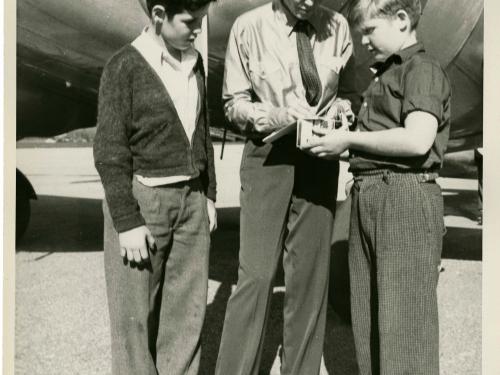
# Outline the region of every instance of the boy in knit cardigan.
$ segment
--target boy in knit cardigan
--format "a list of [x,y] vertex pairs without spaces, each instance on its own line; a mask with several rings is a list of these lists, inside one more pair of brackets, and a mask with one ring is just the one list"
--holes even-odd
[[206,14],[211,0],[147,0],[151,23],[140,36],[117,52],[107,63],[102,74],[99,96],[98,124],[94,145],[95,165],[101,177],[105,193],[103,204],[104,220],[104,262],[111,327],[112,359],[112,374],[176,375],[198,373],[200,354],[200,335],[204,319],[207,295],[210,232],[216,228],[215,196],[216,188],[213,152],[207,119],[205,84],[202,59],[191,44],[201,30],[201,21]]

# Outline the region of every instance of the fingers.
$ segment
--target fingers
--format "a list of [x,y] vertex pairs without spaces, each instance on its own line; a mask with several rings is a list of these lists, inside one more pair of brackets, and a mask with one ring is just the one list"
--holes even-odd
[[340,154],[339,157],[339,158],[343,160],[348,161],[349,157],[349,150],[346,150]]
[[312,131],[313,135],[323,136],[328,134],[331,130],[330,129],[322,128],[318,126],[316,126],[312,128]]
[[212,232],[216,230],[217,228],[217,218],[215,214],[214,217],[210,218],[210,232]]
[[150,232],[149,233],[149,229],[148,232],[146,234],[146,238],[147,246],[149,249],[150,250],[154,250],[155,248],[155,242],[154,238]]
[[262,133],[267,132],[270,130],[270,126],[269,121],[267,118],[260,118],[254,123],[254,127],[257,132],[261,132]]
[[[145,246],[140,248],[139,247],[138,252],[139,262],[146,261],[150,260],[149,259],[149,255],[148,248]],[[134,259],[136,258],[135,256]]]
[[308,143],[301,148],[310,152],[316,153],[317,151],[321,151],[323,147],[323,143],[322,143],[321,139],[310,139]]
[[319,156],[320,154],[325,152],[325,148],[323,146],[319,145],[318,145],[310,148],[309,151],[310,152],[314,154]]
[[142,261],[141,252],[141,248],[137,248],[132,250],[133,256],[133,260],[137,263],[141,263]]
[[126,255],[127,259],[129,262],[133,262],[134,260],[133,249],[129,248],[127,248],[126,251]]
[[148,249],[154,247],[154,239],[149,230],[145,225],[143,225],[123,232],[119,233],[120,250],[120,254],[122,258],[130,263],[134,263],[140,265],[149,260],[150,257]]
[[121,251],[122,257],[127,257],[125,258],[129,261],[127,262],[133,262],[139,264],[149,261],[149,254],[148,250],[146,246],[142,246],[138,248],[126,248],[128,249],[122,248]]
[[209,198],[207,198],[206,203],[207,213],[209,225],[209,231],[212,232],[216,230],[217,226],[217,211],[215,207],[215,203]]

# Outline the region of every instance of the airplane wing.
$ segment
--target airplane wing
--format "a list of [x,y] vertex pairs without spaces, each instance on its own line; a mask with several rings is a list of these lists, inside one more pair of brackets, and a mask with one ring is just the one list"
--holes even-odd
[[[78,128],[95,126],[97,93],[100,73],[105,62],[118,48],[136,37],[148,20],[141,8],[145,6],[145,0],[85,0],[62,2],[58,0],[18,0],[17,47],[17,105],[17,139],[27,136],[50,136]],[[422,2],[425,6],[418,32],[427,49],[440,59],[452,82],[452,125],[449,151],[478,147],[482,142],[483,18],[483,4],[481,0],[429,0]],[[212,127],[222,128],[227,125],[222,112],[221,93],[224,65],[224,57],[230,28],[237,16],[248,10],[264,3],[269,0],[219,0],[210,7],[206,37],[200,40],[198,45],[208,60],[208,72],[209,108]],[[360,92],[367,86],[371,77],[368,68],[372,61],[360,43],[360,38],[354,34],[357,61],[358,85]],[[346,14],[352,0],[325,0],[324,4]]]
[[102,67],[111,54],[139,33],[146,21],[146,17],[136,0],[108,1],[88,0],[70,1],[46,0],[42,1],[18,0],[17,8],[17,140],[26,136],[50,136],[78,128],[95,126],[98,85]]

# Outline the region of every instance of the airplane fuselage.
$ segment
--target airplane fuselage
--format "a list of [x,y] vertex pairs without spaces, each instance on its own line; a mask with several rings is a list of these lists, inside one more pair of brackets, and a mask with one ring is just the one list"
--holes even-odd
[[[113,0],[104,2],[97,0],[80,0],[76,2],[18,0],[17,5],[18,14],[17,33],[17,106],[17,139],[29,136],[50,136],[78,128],[95,126],[98,85],[102,68],[111,55],[123,45],[133,40],[149,22],[143,8],[146,0]],[[422,2],[426,5],[420,24],[418,32],[428,51],[438,57],[449,75],[453,86],[451,140],[449,150],[477,147],[482,142],[482,110],[483,4],[481,0],[430,0]],[[225,119],[222,113],[221,92],[224,64],[224,58],[229,31],[235,19],[245,11],[268,2],[268,0],[219,0],[211,5],[208,17],[208,32],[200,45],[207,43],[209,106],[213,127],[223,127]],[[359,90],[363,92],[371,78],[368,67],[372,62],[370,57],[360,44],[358,35],[354,34]],[[324,5],[345,13],[351,0],[324,0]]]

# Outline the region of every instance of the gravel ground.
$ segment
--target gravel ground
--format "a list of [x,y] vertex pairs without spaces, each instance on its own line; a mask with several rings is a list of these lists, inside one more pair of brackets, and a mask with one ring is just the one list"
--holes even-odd
[[[102,248],[102,218],[100,210],[102,191],[92,164],[91,151],[87,148],[44,148],[36,149],[24,148],[17,151],[18,167],[30,178],[40,198],[32,203],[32,218],[28,231],[17,246],[16,261],[16,293],[15,362],[17,375],[110,374],[109,325],[105,293]],[[470,173],[455,178],[448,177],[440,180],[444,192],[448,233],[445,238],[443,265],[446,271],[441,274],[438,290],[440,312],[441,360],[441,375],[473,375],[481,373],[481,280],[482,271],[481,228],[475,223],[477,182]],[[241,152],[241,145],[228,145],[223,161],[217,160],[217,171],[219,178],[219,231],[214,235],[211,258],[208,307],[203,341],[202,374],[212,374],[218,349],[226,302],[236,281],[238,238],[238,169]],[[342,303],[329,309],[322,375],[353,375],[357,374],[351,328],[344,318]],[[279,276],[273,296],[270,320],[261,369],[262,374],[279,374],[279,353],[282,321],[281,314],[284,287]],[[341,280],[335,286],[338,293],[334,299],[342,296],[342,274],[333,274],[333,280]],[[341,180],[348,180],[344,164]],[[341,190],[338,199],[345,199]],[[220,152],[218,145],[216,151],[217,158]]]

